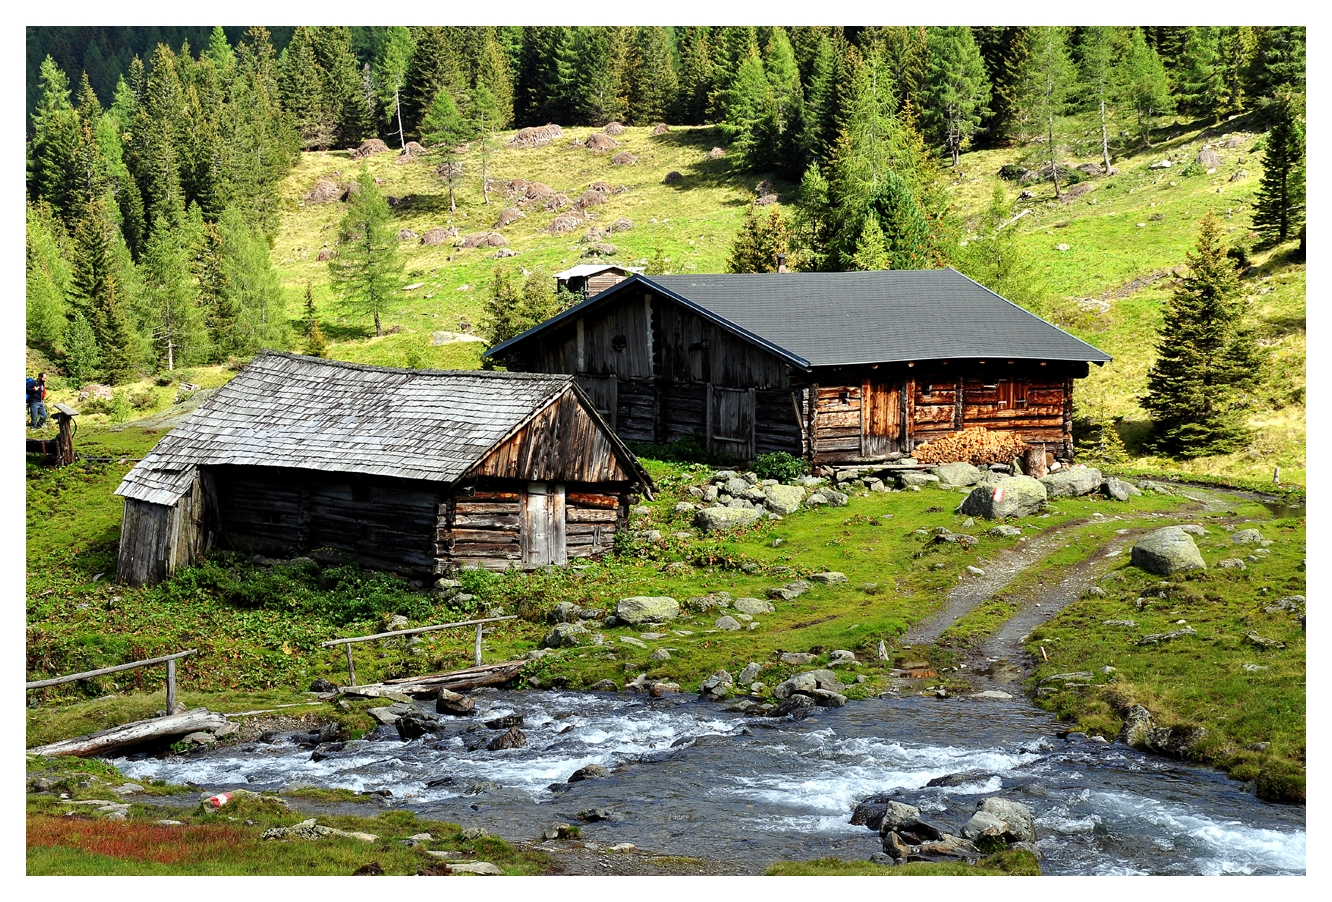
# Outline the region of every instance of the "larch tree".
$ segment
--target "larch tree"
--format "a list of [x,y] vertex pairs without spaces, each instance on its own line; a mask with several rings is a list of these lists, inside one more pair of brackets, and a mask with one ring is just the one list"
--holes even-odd
[[202,221],[192,222],[184,210],[177,207],[159,220],[153,233],[149,236],[141,261],[143,289],[141,300],[142,318],[149,329],[159,363],[168,371],[198,360],[203,329],[198,305],[199,289],[191,267],[201,240]]
[[333,287],[350,306],[370,314],[374,319],[376,337],[383,334],[381,319],[393,296],[401,287],[404,266],[398,254],[398,242],[391,226],[389,207],[366,167],[362,166],[358,179],[359,190],[353,194],[340,226],[338,252],[329,262],[330,274]]
[[774,273],[778,271],[779,257],[787,255],[790,234],[783,216],[775,206],[769,207],[767,216],[760,215],[752,204],[747,210],[745,219],[733,243],[726,271],[733,273]]
[[442,88],[431,104],[419,128],[421,140],[428,145],[438,148],[446,160],[437,171],[448,184],[450,212],[456,211],[454,184],[462,175],[462,166],[457,160],[457,147],[472,135],[472,128],[458,108],[450,91],[446,88]]
[[1125,101],[1135,113],[1139,134],[1145,148],[1151,148],[1151,129],[1156,118],[1173,110],[1174,104],[1163,62],[1157,52],[1146,43],[1141,28],[1130,29],[1122,66]]
[[1279,95],[1271,105],[1270,114],[1272,124],[1267,136],[1263,162],[1264,171],[1254,204],[1253,225],[1260,235],[1272,242],[1281,242],[1297,232],[1304,218],[1305,206],[1305,130],[1299,100],[1288,90]]
[[1244,414],[1251,402],[1247,393],[1258,381],[1261,358],[1245,321],[1245,301],[1241,295],[1234,261],[1228,256],[1223,242],[1224,230],[1217,216],[1209,211],[1200,224],[1196,250],[1185,257],[1189,272],[1182,277],[1167,303],[1157,345],[1157,359],[1147,375],[1148,390],[1141,403],[1153,419],[1151,445],[1158,453],[1185,458],[1232,452],[1244,448],[1249,436]]
[[1100,146],[1104,173],[1109,175],[1111,168],[1109,145],[1110,122],[1120,86],[1116,63],[1116,30],[1110,26],[1090,26],[1082,29],[1078,47],[1079,55],[1079,74],[1084,93],[1095,109],[1100,132]]
[[1056,197],[1063,197],[1058,174],[1063,122],[1075,80],[1075,72],[1069,57],[1063,28],[1056,26],[1043,26],[1032,29],[1029,38],[1030,51],[1023,64],[1018,84],[1019,108],[1032,136],[1043,143],[1041,158],[1050,166]]
[[304,313],[305,353],[309,356],[321,358],[327,356],[327,346],[325,338],[320,327],[311,285],[307,282],[304,296],[305,300]]
[[1016,230],[1011,226],[1012,208],[1002,183],[995,182],[991,202],[983,214],[978,232],[970,237],[958,254],[957,268],[965,275],[1008,300],[1044,316],[1044,298],[1043,283],[1030,258],[1024,254]]
[[388,26],[372,69],[380,104],[391,129],[390,134],[397,134],[401,148],[405,147],[406,140],[402,112],[402,92],[414,51],[414,42],[408,28],[404,26]]
[[988,109],[990,88],[980,51],[969,28],[962,26],[931,28],[929,35],[928,69],[923,91],[923,101],[933,133],[951,157],[954,168],[958,165],[963,147],[969,144]]

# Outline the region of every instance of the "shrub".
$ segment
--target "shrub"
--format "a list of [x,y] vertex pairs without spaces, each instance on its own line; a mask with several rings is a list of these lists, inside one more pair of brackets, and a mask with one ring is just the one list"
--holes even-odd
[[134,409],[139,410],[149,407],[155,404],[156,400],[156,394],[151,389],[145,388],[131,391],[128,395],[128,402]]
[[785,482],[805,474],[807,470],[807,463],[803,459],[785,452],[780,451],[760,455],[754,459],[752,470],[761,479],[774,479]]
[[651,443],[631,442],[627,444],[636,455],[662,461],[678,463],[708,463],[713,461],[713,456],[708,453],[705,441],[700,435],[689,433],[672,442],[666,443]]

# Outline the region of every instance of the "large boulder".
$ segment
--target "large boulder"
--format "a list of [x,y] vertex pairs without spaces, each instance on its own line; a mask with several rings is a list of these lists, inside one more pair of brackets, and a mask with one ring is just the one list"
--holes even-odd
[[763,486],[764,504],[773,512],[783,515],[792,513],[799,509],[805,495],[804,489],[796,486],[780,485]]
[[1100,490],[1108,497],[1116,501],[1126,502],[1135,496],[1142,495],[1141,491],[1129,483],[1112,476],[1105,478]]
[[1021,803],[1001,798],[987,798],[978,803],[976,813],[961,830],[961,835],[979,846],[983,845],[981,839],[992,838],[1002,841],[1006,845],[1018,842],[1034,843],[1036,839],[1034,819],[1029,809]]
[[543,639],[542,646],[548,648],[577,647],[590,632],[578,622],[572,623],[558,623]]
[[697,528],[705,532],[716,532],[750,525],[758,521],[764,515],[762,510],[750,508],[709,507],[701,510],[696,514],[693,522]]
[[1001,519],[1028,516],[1040,510],[1047,500],[1047,489],[1041,482],[1029,476],[1014,476],[997,479],[993,485],[978,487],[971,492],[958,508],[958,513],[990,519]]
[[905,471],[897,475],[899,483],[902,488],[921,487],[940,484],[942,481],[940,477],[933,474],[922,473],[911,471]]
[[978,467],[966,462],[956,462],[943,464],[933,469],[933,473],[939,478],[940,488],[952,488],[970,486],[976,484],[981,478],[982,474]]
[[619,600],[616,609],[616,615],[620,620],[630,624],[656,623],[674,620],[680,614],[680,606],[674,598],[662,596],[633,596]]
[[475,709],[475,703],[473,699],[462,694],[454,692],[446,688],[440,688],[436,701],[436,712],[440,714],[446,714],[458,716],[472,714]]
[[1087,467],[1073,467],[1043,477],[1039,480],[1046,488],[1047,496],[1051,498],[1080,496],[1089,494],[1097,490],[1103,482],[1103,476],[1098,469]]
[[727,670],[718,670],[702,682],[699,693],[701,697],[720,700],[730,694],[733,684],[733,677]]
[[773,695],[779,699],[786,699],[797,693],[805,694],[814,697],[815,691],[820,690],[840,694],[845,692],[845,687],[839,681],[835,673],[828,669],[819,669],[795,675],[774,688]]
[[735,599],[734,604],[735,609],[742,613],[754,616],[774,613],[775,609],[774,605],[768,601],[760,599],[747,597]]
[[1145,536],[1134,545],[1131,552],[1131,564],[1147,571],[1167,576],[1179,572],[1197,569],[1206,569],[1206,564],[1191,536],[1178,526],[1168,526],[1154,531]]

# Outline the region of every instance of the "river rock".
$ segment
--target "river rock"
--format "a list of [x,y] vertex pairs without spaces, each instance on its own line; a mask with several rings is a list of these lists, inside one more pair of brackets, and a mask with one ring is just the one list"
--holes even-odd
[[799,509],[806,493],[798,486],[779,485],[763,486],[764,504],[774,513],[785,515],[793,513]]
[[824,690],[839,694],[844,693],[846,687],[837,679],[837,675],[830,669],[818,669],[796,675],[781,683],[773,689],[773,696],[779,699],[785,699],[794,693],[803,693],[813,695],[815,690]]
[[924,862],[955,861],[975,861],[981,857],[981,853],[974,844],[964,838],[946,834],[938,840],[914,846],[906,857],[907,862],[919,861]]
[[771,602],[755,598],[743,597],[735,600],[733,604],[736,610],[752,616],[775,613],[775,608]]
[[475,709],[475,701],[471,698],[444,688],[440,688],[436,701],[436,713],[459,716],[473,713]]
[[680,692],[680,687],[678,683],[666,681],[656,681],[651,683],[648,689],[648,694],[653,698],[660,698],[667,694],[672,694]]
[[962,514],[990,519],[1001,519],[1028,516],[1040,510],[1046,502],[1047,494],[1045,486],[1037,480],[1026,476],[1001,477],[991,486],[981,486],[973,490],[956,510]]
[[763,669],[762,665],[751,661],[740,673],[737,679],[737,683],[742,686],[748,686],[756,680],[761,673]]
[[1262,535],[1257,529],[1245,529],[1234,532],[1231,537],[1232,544],[1261,544],[1264,540]]
[[1168,526],[1154,531],[1141,539],[1132,547],[1130,563],[1147,571],[1164,575],[1196,569],[1206,569],[1206,565],[1194,541],[1184,530],[1177,526]]
[[809,693],[819,707],[841,707],[845,705],[848,700],[846,696],[840,693],[828,690],[816,688]]
[[763,516],[763,512],[757,509],[740,507],[709,507],[698,511],[693,521],[695,527],[705,532],[716,532],[751,525],[756,522]]
[[967,462],[956,462],[943,464],[932,469],[932,473],[937,476],[941,488],[955,488],[975,485],[981,478],[982,474],[979,468]]
[[1101,472],[1094,468],[1079,466],[1057,472],[1043,477],[1039,480],[1045,487],[1049,498],[1082,496],[1096,491],[1102,484],[1104,480]]
[[615,614],[621,621],[631,624],[658,623],[674,620],[680,614],[680,606],[674,598],[663,596],[633,596],[619,600]]
[[608,768],[598,763],[591,763],[577,770],[568,778],[567,783],[575,783],[608,776],[610,772]]
[[839,492],[829,487],[823,487],[812,495],[810,500],[816,497],[823,499],[818,503],[824,503],[831,507],[844,507],[849,505],[849,497],[846,493]]
[[426,733],[438,730],[440,725],[438,719],[433,715],[413,709],[396,720],[393,725],[403,741],[410,741],[420,737]]
[[714,623],[714,628],[721,630],[730,631],[738,630],[742,628],[742,624],[733,617],[729,615],[724,615]]
[[823,584],[841,584],[849,581],[845,574],[837,571],[828,571],[819,573],[812,574],[809,578],[811,582]]
[[796,720],[802,719],[814,711],[816,704],[814,699],[808,695],[797,693],[784,700],[767,714],[771,717],[784,717],[789,715]]
[[370,708],[366,711],[378,724],[387,726],[392,725],[402,716],[414,710],[414,706],[409,703],[397,703],[391,706]]
[[493,739],[486,746],[487,750],[494,751],[509,749],[522,748],[527,745],[525,734],[515,726],[510,728]]
[[1145,743],[1149,732],[1155,728],[1154,718],[1146,708],[1140,705],[1134,705],[1127,714],[1116,738],[1118,742],[1124,743],[1136,747],[1142,747]]
[[715,700],[719,700],[729,695],[733,684],[733,677],[727,670],[718,670],[702,682],[699,693],[701,697]]
[[[1034,819],[1029,809],[1021,803],[997,797],[980,800],[976,814],[961,830],[961,835],[975,843],[982,837],[996,837],[1006,844],[1018,842],[1036,842]],[[986,823],[978,823],[980,818]]]
[[484,721],[484,726],[492,730],[502,730],[517,726],[523,726],[525,718],[523,714],[510,714]]
[[588,688],[592,691],[619,692],[619,687],[614,681],[607,679],[603,679],[593,684]]
[[578,621],[570,623],[558,623],[542,640],[543,647],[551,648],[574,647],[579,646],[585,637],[591,632]]

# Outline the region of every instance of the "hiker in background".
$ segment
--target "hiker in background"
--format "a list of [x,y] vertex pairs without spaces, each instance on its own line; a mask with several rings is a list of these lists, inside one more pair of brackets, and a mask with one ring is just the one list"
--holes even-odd
[[41,372],[35,379],[29,377],[26,382],[26,399],[30,418],[29,427],[36,430],[43,428],[47,420],[47,410],[44,402],[46,395],[45,373]]

